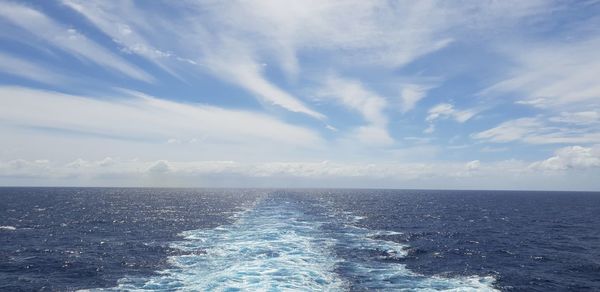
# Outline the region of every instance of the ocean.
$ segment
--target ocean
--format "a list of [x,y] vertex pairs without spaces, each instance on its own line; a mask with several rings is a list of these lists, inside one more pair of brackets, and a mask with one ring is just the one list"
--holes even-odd
[[600,291],[600,193],[575,192],[387,190],[281,189],[167,189],[145,188],[0,188],[0,291],[386,291]]

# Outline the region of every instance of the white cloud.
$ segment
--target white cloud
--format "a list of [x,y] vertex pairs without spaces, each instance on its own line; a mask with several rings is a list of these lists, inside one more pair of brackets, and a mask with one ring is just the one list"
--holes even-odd
[[[220,31],[209,33],[205,27],[204,18],[189,17],[183,17],[184,21],[155,19],[152,21],[160,21],[167,30],[156,31],[155,26],[148,25],[147,19],[139,13],[141,8],[135,7],[130,3],[125,5],[115,5],[110,3],[89,1],[65,1],[66,4],[84,15],[104,32],[126,48],[128,52],[135,53],[153,62],[171,74],[181,78],[177,70],[190,70],[189,66],[183,68],[180,60],[185,60],[195,65],[195,70],[205,70],[226,81],[240,86],[253,94],[265,105],[276,105],[293,112],[302,113],[318,119],[325,119],[324,115],[311,109],[297,98],[266,79],[262,72],[263,68],[262,63],[255,55],[254,47]],[[185,47],[174,45],[185,42]],[[170,49],[156,48],[169,45]],[[193,6],[185,10],[193,10]],[[155,45],[149,39],[154,39]],[[174,38],[172,41],[166,38]]]
[[[414,68],[401,68],[475,33],[494,35],[545,8],[547,1],[513,1],[440,4],[434,1],[245,1],[168,3],[169,12],[157,10],[164,5],[137,5],[134,1],[119,2],[63,0],[65,4],[84,16],[115,43],[103,46],[87,38],[66,22],[58,22],[26,5],[10,2],[0,7],[0,21],[12,30],[18,30],[24,42],[48,45],[49,52],[61,50],[89,64],[96,64],[139,80],[152,81],[152,77],[109,49],[113,46],[128,58],[148,61],[190,84],[208,74],[246,90],[267,108],[274,106],[322,120],[329,119],[304,99],[302,92],[314,92],[316,88],[306,88],[318,83],[321,97],[327,97],[359,115],[365,122],[351,127],[338,121],[321,122],[334,138],[329,144],[315,131],[254,112],[167,101],[132,92],[133,97],[105,96],[96,99],[13,87],[0,87],[0,160],[0,170],[3,175],[77,177],[81,174],[91,179],[116,175],[139,178],[155,176],[189,179],[185,184],[193,184],[199,178],[220,174],[237,178],[272,178],[349,179],[350,183],[380,178],[401,187],[410,186],[409,180],[420,180],[419,186],[472,179],[467,185],[485,185],[485,179],[513,174],[516,183],[530,177],[544,179],[527,161],[487,162],[471,156],[456,162],[431,162],[441,156],[429,149],[424,138],[415,148],[433,154],[420,156],[404,149],[392,149],[395,142],[388,129],[391,112],[407,113],[416,107],[430,88],[417,75],[434,73],[421,71],[408,78],[399,76],[401,93],[392,101],[377,93],[389,89],[377,75],[381,73],[399,75]],[[521,98],[518,102],[551,110],[533,118],[513,119],[471,136],[476,140],[491,142],[521,142],[535,144],[565,143],[583,145],[581,149],[560,150],[554,157],[535,165],[548,169],[591,169],[596,154],[585,154],[587,144],[600,143],[598,87],[593,78],[599,66],[593,49],[599,46],[598,39],[535,46],[530,50],[517,49],[508,53],[518,64],[513,72],[484,93],[516,92]],[[0,71],[50,84],[56,84],[59,77],[30,62],[0,53]],[[428,109],[426,133],[434,132],[436,124],[446,120],[465,124],[483,109],[463,109],[446,102]],[[359,81],[339,76],[366,76]],[[401,163],[396,161],[430,161],[426,163]],[[485,147],[482,152],[504,149]],[[410,127],[405,127],[406,135],[412,135]],[[326,76],[327,71],[341,74]]]
[[54,21],[38,11],[23,5],[10,2],[4,3],[0,6],[0,17],[4,18],[14,25],[30,33],[36,37],[60,49],[73,54],[77,57],[120,72],[130,77],[148,82],[154,81],[153,77],[105,49],[78,32],[74,29],[66,27]]
[[586,169],[587,168],[600,167],[600,145],[597,145],[590,147],[572,146],[559,149],[555,152],[555,155],[543,161],[532,163],[531,167],[535,169],[548,170]]
[[50,71],[44,67],[26,60],[21,59],[17,57],[0,52],[0,71],[5,73],[48,84],[55,84],[64,82],[66,78],[55,72]]
[[373,146],[371,145],[380,146],[390,145],[394,143],[394,139],[390,136],[386,129],[380,127],[374,126],[363,126],[359,127],[353,131],[352,136],[363,144]]
[[[409,187],[426,184],[432,188],[490,188],[517,189],[521,188],[546,189],[591,189],[599,187],[598,182],[588,178],[598,175],[600,167],[600,149],[596,146],[590,148],[574,146],[559,149],[554,157],[545,160],[529,163],[522,161],[510,160],[484,163],[477,160],[466,162],[404,163],[344,163],[328,161],[296,162],[269,162],[247,163],[232,161],[197,161],[137,160],[111,159],[111,163],[104,164],[104,159],[93,161],[78,160],[66,164],[44,161],[40,162],[24,160],[0,161],[0,182],[11,181],[20,181],[27,178],[36,178],[40,181],[52,184],[68,182],[70,186],[82,182],[94,185],[101,183],[111,182],[115,185],[154,185],[157,179],[171,186],[246,186],[269,181],[265,186],[288,186],[292,185],[333,186],[340,184],[344,186]],[[556,177],[556,170],[560,170],[565,175]],[[582,176],[587,184],[580,186]],[[570,171],[578,170],[571,175]]]
[[[65,4],[83,15],[128,52],[137,54],[153,62],[173,75],[194,75],[191,71],[207,72],[245,89],[257,97],[262,104],[280,106],[293,112],[303,113],[318,119],[324,119],[324,115],[304,104],[300,97],[291,94],[284,84],[272,82],[264,73],[262,64],[267,63],[288,74],[289,80],[296,80],[302,70],[299,55],[317,53],[328,63],[310,62],[311,72],[326,71],[332,66],[341,71],[350,67],[398,68],[449,45],[455,36],[486,27],[498,28],[511,25],[520,19],[543,10],[544,3],[536,1],[502,3],[463,3],[459,5],[441,5],[434,1],[402,1],[398,2],[353,0],[349,1],[262,1],[186,2],[171,6],[176,18],[150,7],[137,6],[132,2],[115,4],[103,1],[63,0]],[[409,111],[425,94],[426,88],[418,86],[406,86],[402,91],[402,111]],[[466,112],[457,119],[465,120],[469,118]],[[182,63],[196,64],[183,67]]]
[[426,119],[426,121],[430,122],[434,122],[435,120],[442,119],[452,118],[458,122],[463,123],[467,121],[476,115],[478,111],[474,109],[462,110],[456,110],[452,104],[446,103],[440,103],[431,108],[428,112]]
[[455,111],[453,105],[446,103],[443,103],[436,105],[430,109],[429,108],[428,114],[426,118],[426,121],[431,122],[435,121],[436,119],[445,118],[449,117],[453,115]]
[[265,79],[261,71],[263,67],[259,64],[255,58],[250,55],[247,50],[242,48],[244,45],[232,40],[224,42],[222,46],[211,50],[212,52],[206,55],[204,62],[214,74],[228,81],[241,86],[259,97],[262,102],[272,105],[280,106],[290,111],[306,114],[318,119],[325,119],[324,115],[309,108],[302,102],[298,99]]
[[493,128],[477,133],[472,136],[476,139],[481,139],[493,142],[509,142],[524,139],[525,137],[538,131],[544,126],[542,122],[536,118],[521,118],[501,123],[501,124]]
[[597,56],[597,52],[600,45],[600,38],[595,38],[557,43],[527,44],[526,50],[521,47],[507,50],[508,55],[514,58],[517,64],[510,76],[487,89],[484,93],[497,93],[515,92],[525,96],[517,102],[547,109],[558,110],[570,109],[579,110],[585,110],[591,106],[596,107],[600,106],[600,85],[597,81],[596,75],[600,70],[600,60]]
[[212,24],[239,36],[248,36],[243,40],[251,42],[258,41],[258,49],[274,52],[279,58],[283,68],[292,73],[298,72],[297,51],[305,49],[317,48],[336,53],[331,56],[341,61],[349,61],[347,57],[360,55],[360,58],[352,58],[352,63],[372,64],[394,67],[403,65],[421,56],[441,48],[448,44],[451,39],[440,36],[447,27],[447,12],[436,8],[433,2],[425,1],[416,3],[408,1],[397,6],[391,3],[374,1],[335,1],[325,2],[303,1],[257,1],[253,2],[231,1],[208,6],[200,5],[199,10],[204,11],[209,10]]
[[562,144],[585,143],[600,143],[600,132],[594,128],[575,128],[571,127],[567,124],[554,124],[541,117],[535,117],[533,118],[521,118],[507,121],[502,123],[495,127],[472,135],[473,138],[497,143],[503,143],[517,141],[532,144]]
[[333,132],[338,132],[339,130],[335,127],[331,125],[327,124],[326,127],[328,129]]
[[105,167],[113,165],[116,163],[116,160],[110,157],[104,157],[106,158],[100,160],[94,161],[90,161],[79,158],[71,162],[66,164],[66,167],[69,168],[79,169],[86,168],[90,168]]
[[600,124],[600,112],[591,110],[586,111],[574,112],[562,112],[557,116],[552,117],[548,120],[559,123],[564,123],[580,125],[595,125]]
[[339,163],[326,161],[314,162],[276,162],[244,163],[232,161],[195,161],[181,162],[162,160],[150,161],[114,160],[110,165],[103,165],[102,160],[94,161],[88,161],[80,159],[65,164],[51,163],[38,163],[21,159],[5,162],[0,162],[0,176],[10,176],[20,174],[38,175],[57,178],[78,176],[91,177],[100,177],[111,174],[127,174],[127,178],[132,176],[142,177],[147,174],[158,175],[169,175],[183,177],[192,177],[210,175],[233,175],[245,177],[301,177],[317,179],[338,178],[380,178],[417,179],[432,176],[455,177],[462,177],[466,175],[465,170],[472,172],[480,168],[479,162],[434,164],[414,163],[401,164],[397,163]]
[[[126,1],[119,2],[91,1],[65,0],[63,3],[85,16],[91,22],[97,26],[102,31],[111,37],[115,42],[123,47],[123,51],[130,53],[134,53],[144,57],[172,75],[181,78],[174,70],[170,68],[166,62],[165,58],[173,57],[172,53],[163,51],[151,45],[143,34],[144,32],[149,33],[152,28],[148,27],[146,18],[140,18],[132,2]],[[131,23],[131,26],[123,22]],[[124,18],[125,14],[128,17]]]
[[137,93],[134,98],[101,100],[46,91],[26,89],[17,87],[0,87],[0,115],[4,124],[26,127],[38,127],[64,130],[79,133],[108,136],[121,139],[133,139],[153,141],[166,141],[175,136],[187,140],[204,137],[216,144],[255,145],[272,143],[305,147],[317,147],[321,142],[319,135],[307,129],[284,123],[268,116],[247,111],[231,110],[203,105],[185,104],[162,100]]
[[401,112],[405,113],[413,109],[420,100],[424,98],[427,94],[427,91],[431,88],[428,86],[413,84],[406,84],[402,86],[401,93],[400,98],[401,96]]
[[44,160],[35,160],[15,159],[10,161],[2,162],[0,160],[0,176],[23,177],[52,177],[53,175],[51,170],[51,166],[48,161]]
[[324,79],[324,83],[317,93],[320,98],[331,99],[349,109],[360,114],[368,125],[362,126],[354,130],[354,135],[357,139],[365,144],[376,145],[388,145],[394,143],[386,128],[388,121],[387,117],[384,112],[387,105],[386,99],[367,89],[360,81],[342,78],[335,75],[330,75]]
[[428,114],[425,120],[430,124],[423,132],[429,134],[435,131],[434,121],[441,120],[451,118],[460,123],[463,123],[469,120],[473,117],[478,114],[479,110],[477,109],[473,109],[459,110],[455,109],[453,105],[448,103],[441,103],[436,105],[429,109]]
[[154,162],[151,166],[147,168],[147,172],[149,173],[156,174],[162,174],[167,173],[171,170],[171,166],[170,166],[168,161],[163,160],[159,160],[159,161]]
[[365,121],[371,124],[379,126],[383,126],[387,124],[387,119],[383,111],[387,105],[386,100],[382,97],[364,87],[364,85],[358,80],[345,79],[334,75],[330,75],[325,79],[323,87],[318,92],[318,97],[330,98],[334,100],[347,108],[357,112],[361,114]]
[[[533,12],[537,6],[530,3],[520,9],[517,17],[514,13],[507,17],[503,5],[445,5],[441,8],[435,1],[427,1],[394,3],[382,1],[331,1],[325,2],[303,1],[234,1],[206,3],[187,2],[182,5],[172,6],[178,15],[176,19],[147,7],[138,7],[129,2],[116,4],[99,1],[87,1],[65,0],[65,4],[82,14],[100,29],[129,51],[144,57],[174,75],[182,75],[181,70],[189,71],[190,67],[181,67],[181,63],[170,60],[186,60],[197,65],[196,70],[207,71],[230,83],[239,85],[255,95],[264,103],[275,105],[320,119],[325,117],[305,105],[299,99],[267,79],[261,71],[266,58],[294,78],[301,70],[297,55],[302,51],[312,52],[318,50],[328,56],[332,64],[338,64],[344,67],[369,66],[384,67],[400,67],[448,45],[452,41],[451,30],[461,27],[471,29],[470,20],[465,20],[466,11],[476,10],[486,16],[486,23],[499,26],[502,20],[523,17]],[[406,87],[403,91],[403,111],[409,111],[424,95],[424,88]],[[478,27],[484,24],[483,19],[477,19]],[[512,7],[519,6],[517,1]],[[145,14],[152,14],[151,19]]]
[[478,160],[474,160],[474,161],[467,162],[465,166],[467,170],[471,171],[479,169],[481,165],[481,162]]

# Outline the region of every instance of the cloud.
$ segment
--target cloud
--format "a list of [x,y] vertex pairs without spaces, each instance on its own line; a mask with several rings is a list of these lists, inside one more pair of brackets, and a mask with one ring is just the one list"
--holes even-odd
[[554,156],[542,161],[532,163],[530,167],[536,169],[553,171],[558,170],[595,168],[600,167],[600,145],[595,145],[591,147],[572,146],[561,148],[556,151]]
[[427,91],[431,88],[428,86],[413,84],[406,84],[402,86],[400,98],[401,98],[401,112],[405,113],[413,109],[420,100],[424,98],[427,94]]
[[356,138],[366,144],[377,145],[390,145],[393,141],[386,129],[388,121],[387,117],[384,113],[387,103],[386,99],[367,89],[360,81],[350,79],[342,78],[336,75],[330,75],[325,78],[323,86],[317,92],[318,97],[332,100],[353,111],[359,113],[367,124],[354,130],[354,134]]
[[432,122],[436,120],[451,118],[455,120],[460,123],[463,123],[467,121],[477,114],[477,110],[473,109],[465,110],[456,110],[452,104],[446,103],[441,103],[436,105],[429,110],[425,121]]
[[407,1],[401,5],[378,1],[333,1],[329,2],[295,1],[284,3],[277,1],[258,1],[254,2],[232,1],[208,6],[200,5],[199,10],[203,11],[210,10],[209,18],[212,25],[238,36],[244,41],[251,43],[258,41],[256,49],[272,52],[278,57],[283,68],[290,73],[298,72],[297,52],[301,50],[317,48],[328,52],[339,61],[349,61],[348,57],[360,55],[360,58],[352,58],[352,62],[390,67],[402,66],[421,56],[444,47],[450,42],[449,38],[440,37],[441,33],[446,30],[446,12],[436,8],[433,3],[427,1],[416,3]]
[[481,162],[478,160],[474,160],[469,162],[468,161],[465,166],[467,170],[471,171],[479,169],[481,165]]
[[145,141],[166,141],[175,137],[188,140],[200,137],[204,137],[214,144],[255,145],[273,143],[281,145],[293,145],[299,147],[316,147],[322,142],[320,136],[308,129],[284,123],[266,115],[246,111],[225,109],[211,106],[180,103],[158,99],[140,93],[132,92],[135,96],[128,98],[115,98],[102,100],[47,91],[27,89],[18,87],[0,87],[0,113],[3,123],[23,127],[34,127],[97,135],[119,139]]
[[47,160],[35,160],[16,159],[4,162],[0,161],[0,176],[21,177],[53,177],[52,171],[49,170],[51,166]]
[[550,121],[558,123],[563,123],[581,125],[595,125],[600,124],[600,112],[591,110],[586,111],[574,112],[562,112],[557,116],[550,117]]
[[29,172],[30,175],[43,175],[42,169],[46,172],[44,175],[52,178],[80,176],[91,177],[100,177],[116,173],[126,175],[126,177],[142,177],[147,174],[158,175],[167,175],[175,177],[198,177],[210,175],[229,175],[258,178],[263,177],[300,177],[317,179],[336,178],[344,177],[349,178],[388,178],[417,179],[422,177],[435,176],[453,177],[465,176],[465,170],[472,171],[479,169],[479,162],[434,164],[414,163],[379,163],[339,163],[327,161],[313,162],[272,162],[246,163],[231,161],[169,161],[165,160],[147,161],[113,159],[113,163],[106,165],[102,165],[102,160],[94,161],[88,161],[80,159],[64,164],[43,162],[45,163],[38,163],[21,159],[5,162],[0,162],[0,176],[10,176]]
[[324,115],[309,108],[302,102],[298,99],[265,79],[262,74],[262,66],[245,49],[241,48],[244,45],[232,40],[227,40],[221,47],[211,50],[212,52],[206,55],[204,62],[214,74],[228,81],[241,86],[259,97],[261,101],[268,104],[282,107],[290,111],[305,114],[318,119],[325,119]]
[[319,97],[330,98],[349,109],[360,113],[366,122],[374,125],[381,126],[387,124],[387,119],[383,111],[387,105],[386,100],[382,97],[364,87],[364,86],[359,80],[345,79],[335,75],[330,75],[325,79],[323,87],[317,93]]
[[[598,27],[598,17],[583,18],[575,23],[571,23],[568,37],[557,30],[558,38],[543,38],[532,41],[505,44],[496,49],[509,58],[511,66],[508,73],[492,86],[481,92],[484,96],[514,100],[516,104],[533,107],[538,115],[534,117],[508,120],[495,127],[473,135],[474,138],[494,142],[508,142],[517,141],[530,144],[594,144],[600,142],[600,133],[598,126],[600,122],[600,86],[594,77],[600,69],[600,61],[596,56],[600,43],[600,39],[596,34],[588,32],[589,27]],[[588,10],[589,3],[585,3],[580,6]],[[565,7],[556,6],[558,12]]]
[[110,157],[105,157],[104,159],[95,161],[90,161],[79,158],[67,164],[66,165],[67,168],[80,169],[85,168],[89,168],[106,167],[114,165],[116,162],[116,160]]
[[390,145],[394,143],[394,139],[390,136],[386,129],[380,127],[374,126],[363,126],[359,127],[352,132],[352,137],[353,137],[365,145],[373,146],[373,145],[377,146],[381,146]]
[[76,30],[72,28],[68,28],[56,22],[40,12],[27,6],[10,2],[5,2],[0,7],[0,17],[6,20],[10,23],[26,31],[32,35],[57,48],[73,54],[77,57],[89,62],[92,62],[104,67],[112,69],[132,78],[148,82],[152,82],[154,78],[145,72],[134,66],[87,38]]
[[[449,46],[455,37],[472,31],[510,26],[521,19],[544,9],[544,2],[532,1],[525,3],[514,1],[509,4],[487,3],[463,3],[459,5],[441,5],[434,1],[330,1],[326,2],[304,1],[266,1],[186,2],[170,6],[169,13],[156,9],[162,5],[137,5],[133,2],[113,3],[102,1],[63,0],[64,4],[83,15],[100,30],[111,38],[127,52],[139,55],[175,76],[194,76],[193,71],[211,74],[225,81],[243,88],[255,96],[265,106],[273,105],[324,120],[324,115],[304,103],[301,96],[295,96],[290,89],[301,75],[303,65],[309,67],[310,72],[324,72],[333,67],[342,70],[368,67],[386,70],[400,68],[426,55]],[[409,111],[425,96],[427,88],[419,85],[405,85],[401,94],[403,112]],[[288,75],[288,83],[270,80],[263,68],[265,63]],[[311,60],[316,54],[328,64],[317,62],[301,62],[302,57]],[[465,114],[462,119],[469,119]]]
[[159,160],[154,163],[149,167],[147,168],[147,172],[153,174],[162,174],[167,173],[171,170],[171,166],[169,165],[168,161],[163,160]]
[[[83,15],[99,29],[106,34],[111,37],[113,41],[122,46],[124,52],[140,55],[174,76],[181,78],[174,70],[170,68],[165,59],[175,57],[173,53],[160,50],[151,44],[147,39],[143,32],[151,33],[152,28],[147,25],[147,20],[138,14],[132,2],[128,1],[118,2],[64,0],[63,4],[73,9]],[[125,24],[130,22],[131,25]],[[125,14],[128,17],[124,18]]]
[[[534,44],[528,43],[526,50],[521,47],[505,50],[517,64],[510,75],[505,79],[488,88],[484,93],[489,94],[517,93],[523,97],[516,102],[541,108],[554,110],[575,109],[584,110],[590,106],[598,107],[600,98],[600,85],[595,77],[600,70],[600,60],[597,56],[598,47],[600,47],[600,38],[594,37],[586,39],[555,43],[549,42]],[[593,26],[597,24],[589,23]]]
[[508,142],[520,140],[531,134],[535,133],[545,125],[537,118],[522,118],[504,122],[493,128],[474,134],[472,138],[486,140],[493,142]]
[[[205,178],[210,183],[218,177],[265,182],[284,178],[353,183],[369,186],[433,186],[460,182],[466,185],[509,185],[533,178],[545,185],[544,176],[528,161],[486,161],[512,154],[518,158],[530,154],[511,147],[483,147],[484,157],[477,157],[478,152],[460,150],[469,145],[450,141],[448,147],[440,147],[441,140],[401,138],[417,134],[412,120],[425,121],[425,133],[432,133],[446,121],[449,136],[467,137],[469,128],[487,125],[471,135],[475,142],[579,145],[584,148],[600,143],[598,88],[592,77],[598,68],[594,49],[600,45],[596,35],[555,28],[566,6],[546,1],[519,1],[447,3],[432,1],[269,1],[193,1],[153,3],[62,0],[64,6],[41,11],[41,5],[8,2],[0,8],[1,39],[17,43],[0,53],[0,72],[44,83],[40,86],[58,86],[66,92],[96,91],[85,96],[13,87],[0,87],[0,161],[5,174],[97,179],[110,177],[133,178],[145,186],[143,179],[176,178],[190,185]],[[160,76],[160,84],[133,83],[127,87],[145,91],[172,92],[174,102],[123,89],[118,95],[97,93],[95,83],[88,87],[53,73],[89,72],[103,68],[117,76],[152,82]],[[470,101],[459,103],[428,94],[432,86],[441,86],[439,91],[462,94],[477,91],[482,84],[495,84]],[[490,104],[496,104],[515,96],[499,109],[504,120],[496,120],[498,115],[478,116],[480,124],[459,125],[471,121]],[[234,107],[255,106],[252,97],[272,114],[275,107],[277,117],[253,111],[223,108],[223,104]],[[222,105],[218,106],[180,102],[182,96],[193,91],[205,95],[192,98]],[[576,167],[563,161],[557,169],[595,171],[593,167]],[[525,110],[536,115],[520,118],[524,105],[536,106]],[[565,160],[566,154],[557,154],[548,165]],[[485,57],[485,70],[470,71]],[[462,157],[457,162],[440,161],[441,157]],[[234,104],[247,94],[250,103]],[[430,108],[420,109],[426,96]],[[582,26],[596,27],[588,18]],[[206,91],[226,98],[218,101]],[[515,151],[498,154],[489,153],[508,149]],[[398,148],[405,142],[415,149]],[[23,52],[10,51],[22,47],[29,47]],[[571,27],[570,17],[564,27]],[[113,75],[91,74],[100,77]]]
[[[343,186],[412,187],[426,183],[433,188],[498,188],[585,189],[598,186],[597,182],[586,180],[588,185],[578,185],[582,176],[587,178],[596,176],[600,167],[600,150],[599,146],[589,147],[571,146],[557,150],[555,156],[545,160],[532,162],[509,160],[485,163],[478,160],[462,162],[406,163],[347,163],[327,161],[275,162],[198,161],[136,160],[112,159],[110,164],[103,164],[104,159],[87,161],[79,159],[73,162],[62,164],[57,162],[20,160],[0,161],[0,182],[15,179],[37,178],[43,182],[53,184],[53,182],[75,184],[82,181],[95,185],[108,179],[115,185],[154,185],[156,179],[166,182],[172,182],[174,186],[245,186],[268,182],[265,186],[298,185],[321,186]],[[567,174],[563,177],[555,177],[556,170]],[[497,180],[499,176],[504,177],[503,181]],[[570,171],[579,171],[570,175]],[[76,163],[81,166],[73,167]]]
[[429,109],[427,117],[425,119],[429,124],[428,128],[423,131],[428,134],[433,133],[435,130],[434,122],[438,120],[442,120],[451,118],[460,123],[463,123],[469,120],[476,115],[477,115],[480,110],[476,109],[472,109],[460,110],[455,109],[453,105],[448,103],[441,103],[436,105]]
[[[332,1],[324,3],[311,1],[294,1],[283,3],[279,1],[234,1],[206,3],[187,2],[171,6],[177,18],[148,6],[138,6],[129,2],[118,5],[101,1],[63,0],[64,4],[80,13],[127,51],[144,57],[173,75],[186,75],[191,70],[209,73],[249,91],[264,104],[279,106],[291,111],[305,114],[323,120],[324,115],[310,108],[281,85],[277,85],[264,74],[262,63],[269,63],[291,76],[294,81],[302,69],[298,54],[311,55],[316,52],[331,62],[323,66],[313,62],[313,71],[321,71],[333,65],[345,69],[355,67],[398,68],[449,45],[453,41],[451,35],[465,29],[490,25],[500,26],[507,19],[511,21],[538,11],[539,4],[511,2],[518,12],[506,16],[505,5],[438,5],[433,1],[403,1],[399,3],[380,1]],[[426,88],[408,85],[402,91],[402,111],[409,111],[424,96]],[[486,15],[485,19],[464,18],[473,10]],[[182,63],[195,64],[183,67]],[[478,26],[471,25],[474,20]]]
[[[181,12],[186,16],[182,17],[185,21],[154,19],[163,23],[168,29],[164,31],[156,31],[148,23],[146,18],[140,14],[141,8],[135,7],[131,4],[124,5],[115,5],[110,3],[90,1],[64,1],[65,4],[84,15],[100,29],[118,43],[124,46],[128,52],[137,54],[156,64],[169,73],[180,78],[179,70],[190,70],[189,66],[182,67],[181,61],[192,64],[192,69],[209,72],[226,81],[240,86],[256,96],[263,105],[272,105],[279,106],[290,111],[305,114],[318,119],[325,119],[324,115],[310,108],[297,98],[266,79],[262,72],[262,63],[257,57],[252,46],[218,30],[211,34],[202,19],[185,14],[190,10],[194,10],[194,5]],[[168,45],[186,42],[186,47]],[[158,48],[161,46],[169,46],[169,49]],[[175,38],[169,42],[164,38]],[[151,44],[153,38],[156,45]]]
[[47,69],[43,66],[37,64],[17,57],[0,52],[0,71],[4,73],[21,77],[27,79],[49,84],[56,84],[63,83],[66,79],[66,78],[57,73]]
[[558,119],[562,124],[556,124],[542,117],[535,117],[531,118],[521,118],[507,121],[502,123],[495,127],[472,135],[473,139],[483,140],[496,143],[504,143],[517,141],[530,144],[562,144],[585,143],[596,143],[600,142],[600,132],[595,128],[574,128],[567,124],[564,124],[565,119]]

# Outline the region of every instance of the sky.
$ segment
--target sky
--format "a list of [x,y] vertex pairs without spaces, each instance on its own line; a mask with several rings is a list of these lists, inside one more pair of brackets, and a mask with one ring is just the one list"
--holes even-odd
[[139,186],[162,187],[308,187],[468,189],[600,190],[600,1],[373,1],[367,0],[305,1],[94,1],[1,1],[0,6],[0,186]]

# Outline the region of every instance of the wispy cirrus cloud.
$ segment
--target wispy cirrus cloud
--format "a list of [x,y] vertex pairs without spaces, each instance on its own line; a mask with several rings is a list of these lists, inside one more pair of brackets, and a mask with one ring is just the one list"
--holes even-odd
[[[279,1],[236,1],[203,3],[187,2],[170,7],[179,17],[163,19],[164,14],[128,1],[118,5],[99,1],[63,0],[64,4],[80,13],[129,52],[137,54],[149,60],[173,75],[180,76],[191,67],[183,66],[181,61],[187,61],[196,70],[209,73],[245,89],[256,97],[264,105],[274,105],[322,120],[326,116],[311,108],[298,96],[267,78],[262,65],[266,63],[274,65],[295,80],[303,68],[298,55],[316,51],[330,59],[330,63],[345,69],[357,67],[399,68],[426,55],[447,47],[454,39],[469,31],[480,30],[493,26],[499,28],[512,25],[522,18],[545,10],[543,2],[531,1],[525,4],[471,3],[464,5],[439,5],[433,1],[402,1],[398,3],[382,1],[332,1],[328,2],[294,1],[283,3]],[[420,86],[404,86],[401,95],[403,112],[410,111],[425,94],[427,88]],[[151,26],[145,14],[153,14],[152,21],[161,25]],[[510,10],[519,5],[518,13]],[[312,70],[324,70],[318,66]]]
[[600,124],[600,111],[596,110],[584,110],[586,111],[570,112],[561,112],[557,115],[550,117],[549,120],[553,122],[559,123],[563,123],[575,125],[596,125]]
[[342,78],[333,74],[331,74],[324,78],[323,86],[317,92],[317,96],[326,99],[330,99],[352,111],[359,113],[367,124],[354,130],[353,135],[360,141],[367,144],[371,144],[388,145],[394,142],[388,133],[386,128],[388,123],[388,119],[384,111],[387,105],[387,100],[368,89],[359,81],[350,79]]
[[40,39],[54,47],[72,54],[88,62],[92,62],[104,67],[114,70],[132,78],[148,82],[152,82],[155,79],[147,73],[124,60],[96,43],[74,29],[63,25],[51,19],[41,12],[25,5],[9,2],[5,2],[0,7],[0,18]]
[[427,92],[433,86],[429,86],[418,84],[403,84],[401,87],[400,97],[401,103],[401,112],[405,113],[413,109],[421,99],[426,98]]
[[521,98],[517,99],[518,103],[550,110],[563,110],[567,109],[574,110],[600,106],[600,85],[595,77],[600,70],[600,60],[597,56],[597,51],[600,46],[600,38],[596,37],[562,42],[551,42],[532,44],[527,44],[527,49],[507,49],[507,54],[512,57],[516,64],[507,78],[486,89],[484,94],[494,94],[510,92],[520,94]]
[[262,67],[247,49],[243,49],[245,45],[233,40],[222,40],[223,44],[218,47],[208,50],[202,63],[207,66],[211,72],[227,81],[241,86],[258,97],[260,102],[270,105],[279,106],[293,112],[305,114],[317,119],[325,119],[324,115],[310,108],[302,101],[268,81],[263,75],[262,71]]
[[144,17],[140,17],[133,2],[129,1],[116,2],[96,1],[86,1],[66,0],[62,3],[83,15],[99,29],[107,35],[111,37],[114,42],[121,47],[122,51],[133,54],[139,55],[173,75],[180,78],[180,76],[167,64],[168,60],[177,57],[171,52],[162,50],[152,45],[148,38],[147,34],[152,34],[155,30]]
[[65,82],[67,78],[56,72],[51,71],[44,66],[18,57],[0,52],[0,72],[17,76],[23,78],[49,84],[56,84]]
[[332,74],[325,77],[323,85],[317,93],[320,98],[331,99],[349,109],[360,114],[366,122],[378,126],[385,126],[387,123],[387,117],[383,112],[387,105],[386,99],[368,89],[359,81],[340,77]]
[[473,138],[479,140],[496,143],[521,142],[531,144],[573,144],[577,143],[581,144],[596,143],[600,143],[600,133],[596,127],[574,127],[568,123],[564,123],[564,121],[553,122],[540,116],[531,118],[521,118],[507,121],[487,130],[473,134]]
[[453,105],[448,103],[441,103],[431,108],[428,112],[428,114],[425,121],[432,122],[439,119],[444,119],[451,118],[455,120],[460,123],[464,123],[476,115],[477,111],[473,109],[465,110],[459,110],[455,109]]
[[[252,93],[262,104],[279,106],[290,111],[305,114],[318,119],[325,119],[324,115],[311,109],[296,97],[267,80],[262,71],[262,63],[256,55],[255,48],[248,43],[241,41],[233,35],[218,30],[211,32],[204,18],[190,12],[200,12],[194,10],[195,5],[183,8],[180,12],[183,16],[181,21],[161,19],[154,20],[165,24],[168,28],[170,41],[155,38],[165,36],[166,31],[158,31],[152,26],[148,25],[147,20],[142,16],[133,3],[127,2],[125,9],[120,5],[90,1],[64,1],[65,4],[84,15],[101,30],[126,48],[128,52],[137,54],[149,60],[173,75],[180,77],[178,70],[187,70],[191,69],[208,72],[228,82],[238,85]],[[192,66],[182,67],[182,62]],[[198,8],[205,10],[209,7]]]
[[[159,99],[136,92],[130,92],[133,97],[116,99],[100,100],[82,96],[68,95],[50,91],[34,90],[17,87],[0,87],[0,115],[3,122],[17,127],[33,127],[55,129],[93,135],[99,135],[121,139],[145,140],[155,143],[165,143],[173,137],[190,140],[199,137],[216,144],[250,145],[253,147],[271,143],[304,147],[316,147],[321,141],[319,135],[310,130],[282,122],[266,115],[248,111],[230,110],[212,106],[180,103]],[[43,109],[43,115],[36,109]]]
[[472,118],[482,110],[473,108],[471,109],[459,110],[455,109],[454,105],[447,103],[441,103],[436,105],[429,109],[428,114],[425,119],[429,124],[429,127],[425,131],[425,133],[432,133],[435,129],[434,122],[438,120],[442,120],[451,118],[452,119],[459,123],[464,123]]

